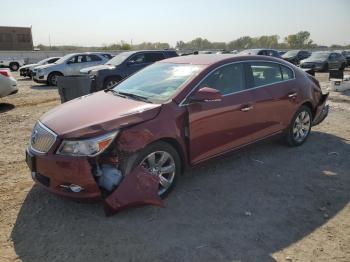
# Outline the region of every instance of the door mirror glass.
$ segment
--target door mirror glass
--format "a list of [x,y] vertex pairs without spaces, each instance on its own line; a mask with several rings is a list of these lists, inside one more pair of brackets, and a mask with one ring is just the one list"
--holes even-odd
[[217,101],[221,101],[222,97],[222,94],[217,90],[213,88],[207,87],[202,87],[191,97],[190,101],[197,102],[204,102]]

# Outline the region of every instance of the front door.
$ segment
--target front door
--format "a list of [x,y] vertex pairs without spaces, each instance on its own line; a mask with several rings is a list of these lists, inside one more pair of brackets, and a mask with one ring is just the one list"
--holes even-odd
[[197,86],[196,90],[205,87],[209,87],[217,89],[223,96],[221,101],[195,102],[191,102],[190,98],[186,101],[187,105],[189,121],[190,160],[192,164],[199,162],[211,157],[228,151],[250,142],[252,138],[252,132],[254,129],[254,114],[251,91],[246,89],[244,67],[243,63],[231,63],[233,64],[224,65],[213,71]]

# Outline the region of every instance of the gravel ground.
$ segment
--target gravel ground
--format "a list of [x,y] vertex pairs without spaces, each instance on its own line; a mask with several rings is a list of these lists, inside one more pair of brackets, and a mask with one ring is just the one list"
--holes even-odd
[[[105,217],[101,204],[85,204],[73,202],[48,193],[40,187],[33,184],[24,160],[24,151],[35,121],[46,111],[60,103],[56,88],[35,84],[30,80],[21,79],[16,72],[20,93],[0,100],[0,180],[0,261],[200,261],[350,261],[350,160],[350,106],[350,91],[343,93],[330,92],[331,113],[321,125],[314,128],[306,144],[297,148],[286,147],[277,139],[257,143],[239,151],[214,160],[188,171],[179,181],[177,186],[165,201],[166,209],[151,206],[127,210],[112,217]],[[327,74],[317,74],[324,88],[328,87]]]

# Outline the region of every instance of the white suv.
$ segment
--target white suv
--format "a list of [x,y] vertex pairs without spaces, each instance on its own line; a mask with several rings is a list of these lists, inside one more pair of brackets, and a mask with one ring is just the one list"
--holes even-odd
[[57,76],[66,76],[79,75],[79,71],[84,68],[93,66],[103,64],[109,60],[109,55],[104,53],[96,52],[90,53],[81,53],[69,54],[61,58],[54,63],[40,66],[36,67],[33,71],[33,80],[38,83],[45,83],[51,85],[57,85]]

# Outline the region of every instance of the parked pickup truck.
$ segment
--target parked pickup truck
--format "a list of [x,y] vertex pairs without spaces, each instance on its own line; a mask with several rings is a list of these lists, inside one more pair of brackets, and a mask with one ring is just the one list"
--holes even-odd
[[11,58],[0,58],[0,67],[3,67],[10,68],[11,71],[16,71],[22,66],[26,63],[25,62],[23,59]]

